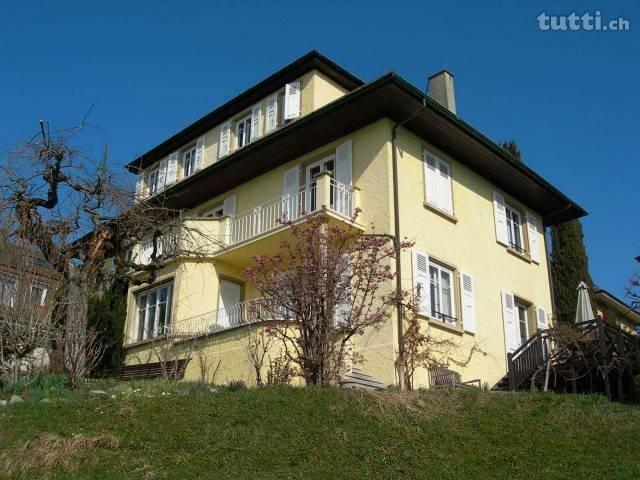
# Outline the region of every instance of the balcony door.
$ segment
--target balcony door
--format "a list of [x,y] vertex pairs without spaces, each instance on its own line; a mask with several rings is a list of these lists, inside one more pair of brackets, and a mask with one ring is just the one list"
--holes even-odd
[[241,313],[239,304],[242,296],[242,284],[225,279],[221,279],[219,286],[219,306],[217,322],[217,326],[222,329],[232,327],[241,323]]
[[[334,178],[335,172],[335,154],[307,166],[306,171],[307,201],[308,211],[312,212],[319,208],[316,201],[317,196],[316,192],[317,178],[322,172],[329,172],[331,178]],[[333,204],[333,187],[330,191],[330,199],[331,207]]]

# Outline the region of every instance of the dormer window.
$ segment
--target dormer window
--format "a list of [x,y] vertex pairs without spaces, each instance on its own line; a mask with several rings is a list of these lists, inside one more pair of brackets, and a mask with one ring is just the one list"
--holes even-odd
[[195,146],[189,149],[183,153],[183,179],[191,175],[195,172],[196,168],[196,148]]
[[156,168],[150,172],[148,176],[148,193],[149,195],[153,195],[158,192],[159,184],[159,168]]
[[237,148],[239,149],[250,143],[252,123],[251,118],[252,118],[251,114],[247,115],[247,116],[236,122],[236,132]]

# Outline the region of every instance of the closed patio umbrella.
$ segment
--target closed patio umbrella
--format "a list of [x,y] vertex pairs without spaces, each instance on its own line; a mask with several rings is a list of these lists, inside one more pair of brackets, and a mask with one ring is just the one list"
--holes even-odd
[[589,288],[585,282],[581,281],[577,287],[578,293],[578,298],[576,314],[575,319],[575,323],[591,320],[595,318],[592,307],[589,295]]

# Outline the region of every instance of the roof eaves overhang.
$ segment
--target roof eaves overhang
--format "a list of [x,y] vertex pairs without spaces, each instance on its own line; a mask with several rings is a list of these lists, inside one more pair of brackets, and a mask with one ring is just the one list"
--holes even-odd
[[403,121],[417,111],[426,102],[426,107],[404,126],[431,144],[455,158],[542,216],[546,226],[582,217],[587,213],[579,206],[528,167],[455,115],[392,72],[354,90],[333,102],[230,155],[171,187],[166,192],[175,208],[192,208],[278,166],[382,118],[388,117],[397,122]]
[[350,91],[364,85],[363,81],[317,51],[313,50],[232,99],[191,124],[165,141],[134,160],[127,165],[127,169],[131,172],[136,173],[187,144],[203,134],[254,104],[286,84],[315,69],[345,88]]
[[609,292],[603,289],[597,288],[594,292],[595,297],[608,304],[613,308],[615,308],[620,314],[625,315],[632,316],[635,323],[640,324],[640,312],[617,297]]

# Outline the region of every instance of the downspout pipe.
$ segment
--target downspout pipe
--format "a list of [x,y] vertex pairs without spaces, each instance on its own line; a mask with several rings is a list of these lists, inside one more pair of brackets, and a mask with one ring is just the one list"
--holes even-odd
[[398,338],[398,364],[397,369],[399,376],[399,386],[401,390],[407,389],[404,384],[403,363],[404,358],[403,337],[403,316],[402,293],[402,277],[400,239],[400,219],[399,198],[397,144],[397,137],[398,129],[416,116],[426,108],[426,98],[423,98],[423,105],[407,118],[393,126],[392,131],[392,175],[393,191],[394,213],[394,239],[396,283],[396,307]]

